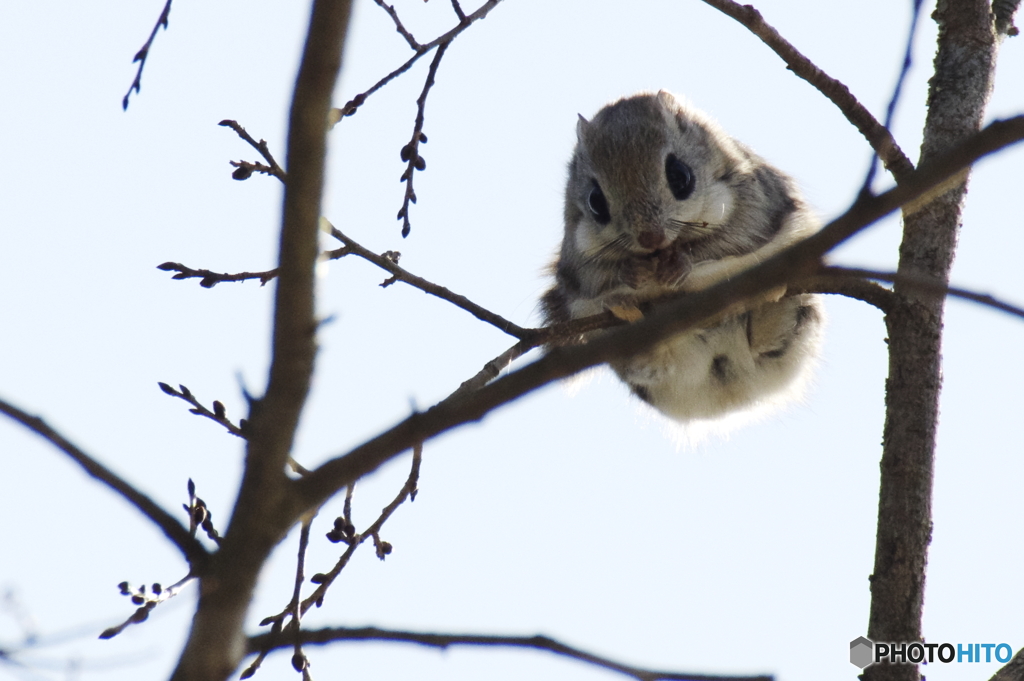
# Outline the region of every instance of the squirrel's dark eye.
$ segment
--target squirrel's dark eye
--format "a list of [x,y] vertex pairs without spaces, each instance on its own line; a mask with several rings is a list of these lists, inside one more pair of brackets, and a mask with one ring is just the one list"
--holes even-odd
[[594,181],[593,186],[587,198],[587,205],[595,220],[601,225],[605,225],[609,223],[611,218],[607,201],[599,185]]
[[666,178],[670,189],[677,200],[685,200],[691,196],[695,187],[695,179],[691,168],[673,154],[668,154],[665,165]]

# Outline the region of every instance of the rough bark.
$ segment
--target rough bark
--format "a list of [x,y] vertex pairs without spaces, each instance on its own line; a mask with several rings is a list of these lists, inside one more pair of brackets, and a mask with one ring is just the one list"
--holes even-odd
[[[944,298],[913,291],[896,283],[892,308],[886,317],[889,340],[889,374],[886,385],[886,406],[875,561],[871,581],[871,603],[868,637],[877,642],[922,641],[921,622],[928,548],[932,531],[931,508],[934,459],[941,379],[941,346]],[[939,25],[939,36],[928,100],[928,111],[919,165],[923,165],[980,129],[992,84],[998,42],[990,6],[986,0],[939,0],[933,17]],[[905,209],[903,241],[900,248],[899,272],[948,282],[955,251],[968,177],[966,173],[957,183],[922,206]],[[916,681],[920,678],[917,665],[874,665],[866,669],[863,678],[868,681]]]

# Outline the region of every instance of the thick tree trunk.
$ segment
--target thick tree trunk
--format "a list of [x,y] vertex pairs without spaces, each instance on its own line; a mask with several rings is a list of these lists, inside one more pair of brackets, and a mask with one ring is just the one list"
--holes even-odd
[[[889,338],[889,374],[886,386],[886,420],[884,429],[878,523],[868,637],[877,642],[909,642],[922,640],[921,621],[928,547],[932,531],[931,508],[934,455],[941,383],[941,346],[944,299],[897,284],[894,304],[886,319]],[[919,164],[925,164],[980,128],[993,81],[997,41],[991,6],[986,0],[940,0],[933,16],[939,25],[939,39],[929,91],[928,112]],[[904,210],[904,237],[900,250],[899,273],[949,282],[968,179],[966,174],[956,184],[924,205]],[[886,665],[869,666],[862,677],[867,681],[917,681],[920,677],[916,664]]]

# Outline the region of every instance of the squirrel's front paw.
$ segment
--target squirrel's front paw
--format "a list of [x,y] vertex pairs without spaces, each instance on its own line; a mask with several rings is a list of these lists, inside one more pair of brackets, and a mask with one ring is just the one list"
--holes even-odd
[[640,289],[651,282],[656,280],[657,265],[650,255],[640,257],[631,257],[623,261],[619,269],[619,279],[627,286],[632,289]]
[[692,270],[692,261],[681,249],[671,247],[655,252],[653,260],[655,267],[655,278],[659,284],[671,287],[677,287]]

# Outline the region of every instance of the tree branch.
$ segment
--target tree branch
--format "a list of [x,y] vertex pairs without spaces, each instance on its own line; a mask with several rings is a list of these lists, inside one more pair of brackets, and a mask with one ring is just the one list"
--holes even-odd
[[447,48],[450,43],[444,43],[439,46],[430,65],[423,89],[417,101],[417,111],[412,138],[408,144],[402,148],[400,155],[402,159],[407,162],[407,167],[401,178],[406,185],[403,203],[397,217],[403,221],[402,234],[403,238],[409,235],[411,228],[409,217],[410,203],[416,203],[417,199],[413,186],[414,172],[425,170],[426,165],[425,161],[418,151],[419,144],[427,142],[427,137],[422,131],[424,123],[426,100],[430,90],[434,84],[437,70]]
[[[914,290],[939,296],[949,296],[972,301],[1024,319],[1024,308],[1000,300],[989,294],[984,294],[966,289],[949,286],[942,281],[898,272],[884,272],[859,268],[827,267],[822,269],[822,277],[827,279],[833,277],[852,282],[870,280],[884,281],[898,284],[905,289]],[[885,298],[884,305],[891,305],[892,290],[877,287],[890,295]],[[830,291],[822,290],[823,294],[835,292],[850,295],[842,291]],[[885,311],[884,306],[876,305]]]
[[708,4],[734,19],[746,27],[759,38],[781,58],[792,72],[812,85],[837,106],[847,119],[865,138],[894,177],[899,183],[915,167],[902,151],[889,131],[858,101],[844,84],[825,73],[780,35],[777,30],[766,22],[756,8],[751,5],[741,5],[731,0],[703,0]]
[[167,29],[170,9],[172,4],[172,0],[167,0],[165,5],[150,35],[142,48],[138,51],[133,59],[133,63],[138,62],[139,66],[134,80],[128,91],[122,101],[123,110],[127,109],[132,91],[140,92],[141,84],[141,77],[151,47],[160,28],[162,27]]
[[375,3],[386,11],[395,23],[397,32],[403,37],[414,51],[419,51],[424,48],[417,42],[413,36],[405,27],[398,16],[397,12],[393,6],[387,4],[381,0],[374,0]]
[[430,42],[422,45],[415,55],[402,65],[380,80],[369,89],[357,95],[341,108],[332,111],[332,120],[339,120],[344,117],[353,115],[366,100],[370,96],[393,80],[407,71],[423,56],[442,44],[447,44],[477,21],[486,17],[489,13],[502,0],[488,0],[470,15],[463,15],[460,19],[460,23],[454,28]]
[[[239,124],[235,120],[226,119],[219,122],[218,125],[231,128],[241,138],[260,153],[267,162],[268,166],[260,166],[260,164],[232,163],[236,168],[244,168],[250,165],[256,170],[275,176],[283,183],[287,183],[287,173],[279,165],[271,153],[267,142],[262,139],[258,142]],[[248,175],[241,177],[237,176],[238,171],[236,171],[235,179],[247,179]]]
[[148,497],[97,461],[88,455],[47,424],[42,418],[30,415],[0,398],[0,411],[45,439],[62,451],[83,468],[87,474],[103,483],[115,491],[163,531],[165,535],[183,554],[194,572],[201,572],[205,566],[209,555],[203,546],[171,515]]
[[851,275],[845,276],[835,271],[842,268],[825,267],[809,282],[789,287],[788,293],[816,293],[841,295],[866,302],[886,313],[891,305],[892,291],[872,281],[866,281],[864,277]]
[[773,677],[768,675],[748,676],[712,675],[693,673],[650,670],[632,666],[570,646],[545,636],[512,636],[469,634],[446,634],[390,630],[373,627],[358,628],[331,628],[301,631],[297,636],[293,633],[277,636],[269,634],[249,638],[249,651],[254,652],[294,645],[293,641],[317,645],[340,641],[380,641],[413,643],[445,650],[450,647],[459,645],[524,648],[546,651],[628,676],[639,681],[771,681]]
[[158,385],[165,394],[179,398],[192,405],[191,413],[205,417],[221,425],[231,434],[244,439],[245,437],[242,430],[246,424],[246,419],[241,419],[238,427],[226,417],[226,410],[223,404],[217,400],[213,401],[214,410],[211,411],[198,401],[187,387],[183,385],[179,385],[180,390],[176,389],[164,382],[159,382]]
[[[413,447],[412,463],[409,476],[398,494],[367,529],[357,534],[351,520],[351,504],[354,486],[348,486],[344,507],[344,515],[335,519],[334,528],[326,536],[333,543],[344,542],[348,546],[329,573],[316,573],[309,580],[319,586],[304,600],[298,602],[300,580],[296,579],[296,588],[292,601],[284,610],[261,621],[260,626],[272,625],[267,640],[277,640],[282,631],[293,632],[298,629],[301,618],[313,605],[321,606],[329,588],[347,565],[357,549],[369,538],[373,538],[378,557],[382,560],[390,550],[390,546],[380,540],[379,533],[385,523],[406,499],[415,500],[422,457],[422,443]],[[258,652],[256,658],[241,674],[242,679],[249,678],[255,674],[273,647],[249,652]],[[300,538],[299,560],[301,572],[301,563],[304,559],[305,549]],[[293,637],[297,646],[301,642]]]
[[[468,312],[477,318],[520,340],[532,334],[536,334],[538,330],[525,329],[497,314],[448,289],[409,272],[397,264],[400,254],[391,252],[379,255],[367,249],[340,231],[323,217],[322,222],[330,234],[345,245],[341,248],[325,252],[321,256],[334,261],[348,255],[355,255],[376,265],[393,276],[380,285],[384,287],[400,281],[448,302]],[[210,289],[219,283],[258,280],[264,285],[278,276],[278,268],[260,272],[220,273],[205,269],[194,269],[177,262],[164,262],[157,269],[176,272],[172,279],[201,278],[200,285]]]
[[396,281],[400,281],[448,302],[468,312],[478,319],[492,325],[503,332],[520,339],[527,335],[527,330],[473,302],[463,296],[411,273],[399,266],[397,256],[387,257],[374,253],[359,244],[325,220],[323,220],[330,234],[344,245],[343,249],[326,253],[331,259],[351,254],[367,260],[390,273],[392,277],[380,286],[388,286]]
[[216,284],[224,282],[238,282],[258,279],[262,286],[278,276],[278,268],[260,272],[220,273],[205,269],[194,269],[180,263],[168,261],[157,266],[158,270],[178,272],[171,279],[180,280],[192,278],[201,278],[200,286],[207,288],[213,288]]

